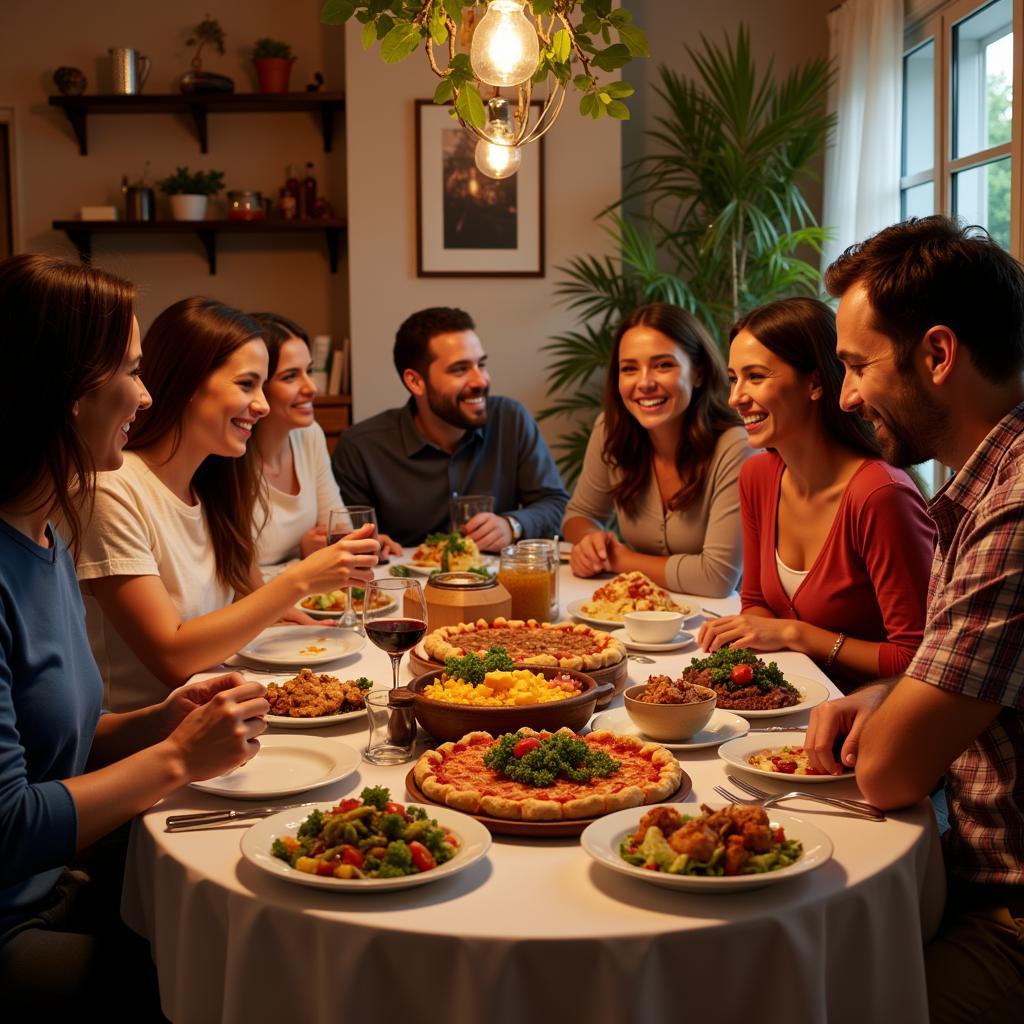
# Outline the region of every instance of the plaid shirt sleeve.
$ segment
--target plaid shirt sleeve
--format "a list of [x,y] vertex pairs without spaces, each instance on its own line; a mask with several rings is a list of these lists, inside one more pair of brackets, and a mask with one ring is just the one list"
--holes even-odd
[[941,688],[1024,711],[1024,489],[1014,488],[1012,494],[993,495],[962,521],[945,551],[936,551],[928,613],[923,640],[905,674]]

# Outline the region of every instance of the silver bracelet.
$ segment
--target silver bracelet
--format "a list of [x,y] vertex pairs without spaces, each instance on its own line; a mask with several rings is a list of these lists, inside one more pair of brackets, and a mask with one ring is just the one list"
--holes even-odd
[[836,640],[826,660],[825,667],[830,668],[835,661],[841,648],[845,642],[846,636],[844,632],[839,632]]

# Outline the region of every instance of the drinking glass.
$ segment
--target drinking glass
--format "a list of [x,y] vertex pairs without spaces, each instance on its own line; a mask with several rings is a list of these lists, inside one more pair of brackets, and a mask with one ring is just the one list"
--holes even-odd
[[449,502],[450,514],[450,523],[452,532],[458,532],[471,519],[479,513],[492,513],[494,509],[494,499],[492,495],[486,494],[467,494],[451,498]]
[[416,732],[416,722],[413,709],[414,697],[408,690],[400,689],[377,688],[364,693],[369,731],[367,746],[363,753],[364,759],[373,764],[384,765],[404,763],[412,759]]
[[[376,514],[372,506],[348,506],[343,508],[333,509],[329,512],[327,532],[327,544],[330,545],[342,539],[353,531],[368,523],[373,525],[372,537],[378,537]],[[361,634],[362,630],[359,619],[353,607],[352,584],[346,588],[346,608],[342,617],[338,622],[338,627],[352,629]]]
[[[399,670],[402,654],[415,646],[426,633],[425,603],[418,579],[387,577],[370,581],[366,587],[364,599],[363,622],[365,633],[374,645],[388,654],[391,660],[393,673],[393,689],[398,687]],[[383,613],[373,611],[374,604],[383,604],[376,598],[378,594],[397,601],[397,607]],[[406,599],[408,595],[415,608],[409,608]]]

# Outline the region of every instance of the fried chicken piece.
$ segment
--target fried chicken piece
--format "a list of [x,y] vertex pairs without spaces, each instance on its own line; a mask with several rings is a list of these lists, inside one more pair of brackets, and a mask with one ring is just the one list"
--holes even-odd
[[741,873],[750,856],[749,851],[745,848],[742,837],[733,834],[726,842],[723,869],[725,875],[736,875]]
[[720,842],[718,834],[698,818],[685,823],[668,837],[668,842],[672,849],[680,854],[684,854],[694,860],[704,862],[709,860]]
[[343,682],[334,676],[325,674],[318,676],[308,668],[303,668],[295,677],[280,684],[272,683],[267,686],[266,698],[270,706],[270,714],[296,718],[309,718],[335,714],[341,711],[355,710],[364,706],[362,692],[356,683],[350,680]]
[[748,822],[742,828],[742,838],[746,848],[756,853],[764,853],[770,850],[773,839],[771,828],[768,824],[756,824]]
[[659,828],[663,835],[668,836],[683,824],[682,817],[676,809],[665,807],[656,807],[643,814],[633,838],[637,843],[642,842],[648,828],[652,826]]

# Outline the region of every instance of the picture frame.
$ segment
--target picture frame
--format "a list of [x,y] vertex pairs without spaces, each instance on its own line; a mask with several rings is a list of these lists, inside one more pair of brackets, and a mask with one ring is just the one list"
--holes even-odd
[[417,277],[545,277],[543,140],[522,147],[522,163],[516,175],[498,181],[484,175],[475,167],[474,156],[477,139],[449,115],[450,105],[437,106],[430,100],[415,100],[416,162]]

